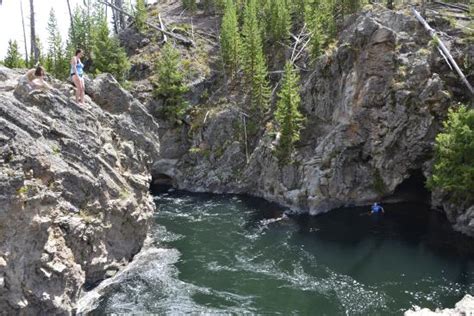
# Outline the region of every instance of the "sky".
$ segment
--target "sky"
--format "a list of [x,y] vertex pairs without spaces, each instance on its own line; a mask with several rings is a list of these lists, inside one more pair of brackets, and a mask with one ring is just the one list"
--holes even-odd
[[[14,38],[18,43],[20,52],[24,55],[24,45],[20,6],[22,2],[25,21],[25,27],[27,40],[28,50],[30,45],[30,19],[29,0],[2,0],[2,5],[0,5],[0,60],[3,60],[6,54],[9,40]],[[42,45],[46,48],[48,35],[47,32],[47,24],[51,8],[54,8],[60,31],[64,42],[66,40],[70,24],[68,9],[66,0],[34,0],[35,17],[36,25],[36,32],[41,41]],[[75,6],[83,3],[83,0],[70,0],[71,6],[72,11]],[[157,1],[147,0],[149,4]],[[132,4],[136,1],[132,0]]]
[[[0,9],[0,60],[5,57],[8,46],[8,42],[11,38],[17,40],[20,51],[24,56],[24,46],[20,6],[22,2],[25,21],[25,26],[28,48],[29,50],[30,36],[30,19],[29,0],[3,0]],[[61,34],[64,40],[66,39],[70,23],[68,10],[66,0],[34,0],[35,10],[36,32],[43,46],[47,46],[47,24],[50,10],[54,7],[55,12]],[[72,9],[83,0],[70,0]]]

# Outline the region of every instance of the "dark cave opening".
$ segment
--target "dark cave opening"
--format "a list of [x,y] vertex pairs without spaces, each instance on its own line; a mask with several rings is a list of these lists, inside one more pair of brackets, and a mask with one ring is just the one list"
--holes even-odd
[[397,186],[393,194],[386,199],[391,201],[404,202],[419,202],[428,204],[430,203],[431,195],[430,191],[426,187],[426,182],[427,180],[423,173],[421,169],[417,169],[410,172],[410,176]]
[[157,173],[152,176],[152,181],[150,187],[151,191],[154,192],[158,193],[167,191],[167,190],[173,186],[173,179],[169,176],[165,174]]

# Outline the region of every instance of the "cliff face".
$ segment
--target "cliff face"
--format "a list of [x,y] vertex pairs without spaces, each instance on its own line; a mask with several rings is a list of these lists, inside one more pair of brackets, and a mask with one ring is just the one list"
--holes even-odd
[[154,205],[148,191],[151,163],[159,154],[158,126],[142,105],[120,87],[112,77],[105,75],[87,83],[89,97],[85,108],[72,102],[71,86],[55,82],[56,89],[49,92],[31,91],[26,83],[17,84],[20,76],[17,72],[0,67],[0,312],[7,314],[25,313],[32,314],[62,314],[72,312],[82,286],[92,286],[99,281],[112,275],[140,250],[145,237]]
[[[406,180],[415,174],[429,175],[434,141],[449,108],[459,100],[470,101],[465,89],[430,42],[428,34],[408,11],[370,10],[350,18],[339,35],[337,45],[318,60],[312,72],[302,76],[302,107],[307,120],[291,164],[281,168],[274,157],[275,132],[270,123],[252,140],[245,142],[245,133],[251,133],[252,118],[248,118],[244,130],[243,117],[236,108],[237,98],[227,97],[227,102],[202,106],[189,120],[189,127],[172,127],[161,133],[161,159],[154,164],[153,171],[158,179],[169,179],[179,188],[195,191],[228,192],[247,193],[315,214],[345,205],[366,204],[390,196]],[[442,35],[459,64],[473,62],[472,50],[464,41],[454,39],[464,36],[441,21],[432,20],[433,26],[456,36]],[[445,203],[443,208],[457,229],[474,236],[472,229],[464,229],[473,218],[473,212],[467,212],[468,205],[455,213]],[[432,199],[437,200],[441,193],[435,192]]]

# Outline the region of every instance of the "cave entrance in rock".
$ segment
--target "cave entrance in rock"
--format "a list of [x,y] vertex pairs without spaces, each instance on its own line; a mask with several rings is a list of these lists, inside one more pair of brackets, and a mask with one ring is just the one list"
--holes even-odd
[[401,202],[417,202],[429,204],[431,196],[430,191],[427,190],[426,185],[426,178],[423,174],[422,169],[417,169],[410,172],[410,176],[397,186],[393,194],[389,199]]
[[173,180],[170,176],[163,174],[153,174],[152,179],[150,187],[151,192],[154,194],[165,192],[170,189],[173,185]]

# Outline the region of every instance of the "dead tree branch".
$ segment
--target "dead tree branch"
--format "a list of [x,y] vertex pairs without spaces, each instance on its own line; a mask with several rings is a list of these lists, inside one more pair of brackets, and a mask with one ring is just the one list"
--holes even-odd
[[[152,28],[159,31],[163,34],[173,38],[179,41],[185,45],[195,47],[195,42],[179,34],[174,33],[167,31],[160,27],[151,23],[147,22],[144,23],[146,24]],[[109,6],[112,8],[117,10],[125,15],[129,17],[134,18],[132,15],[122,10],[114,5],[110,3],[106,0],[98,0],[98,2]]]

